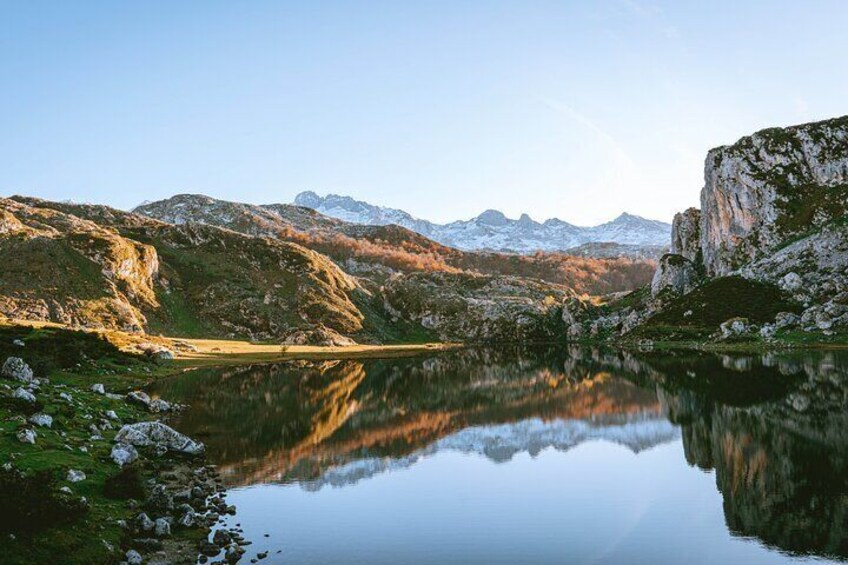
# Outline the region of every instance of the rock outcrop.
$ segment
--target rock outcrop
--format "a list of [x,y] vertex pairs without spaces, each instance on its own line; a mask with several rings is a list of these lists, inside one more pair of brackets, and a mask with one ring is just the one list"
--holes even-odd
[[693,262],[682,255],[672,254],[666,254],[661,258],[651,283],[651,295],[655,297],[668,288],[675,294],[686,294],[696,287],[698,276],[697,271]]
[[392,319],[413,322],[434,333],[442,340],[492,341],[512,341],[554,339],[564,334],[561,305],[570,294],[565,287],[533,280],[514,277],[494,277],[478,275],[446,273],[396,275],[384,287],[384,307]]
[[696,208],[690,208],[685,211],[675,215],[672,224],[671,246],[670,253],[680,255],[696,264],[702,263],[700,240],[701,228],[700,230],[701,215],[700,210]]
[[710,150],[705,165],[705,185],[701,194],[700,240],[706,272],[710,275],[725,275],[751,261],[767,256],[789,238],[820,227],[844,214],[848,200],[848,116],[830,120],[785,128],[767,129],[741,139],[733,145]]

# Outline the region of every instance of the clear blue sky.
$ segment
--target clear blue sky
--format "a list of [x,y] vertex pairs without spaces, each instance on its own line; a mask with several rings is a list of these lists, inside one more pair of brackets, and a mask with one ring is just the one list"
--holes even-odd
[[289,202],[301,189],[347,194],[441,221],[467,217],[493,207],[515,217],[525,211],[538,220],[553,216],[586,225],[606,220],[624,211],[661,219],[698,202],[706,150],[762,128],[848,114],[848,1],[653,2],[648,0],[568,1],[284,2],[0,0],[0,194],[18,193],[131,207],[139,202],[188,191],[253,202]]

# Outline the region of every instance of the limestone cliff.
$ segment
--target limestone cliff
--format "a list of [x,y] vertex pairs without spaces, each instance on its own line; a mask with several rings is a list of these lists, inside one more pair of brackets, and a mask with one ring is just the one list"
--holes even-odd
[[706,271],[708,275],[724,275],[755,259],[768,255],[789,238],[813,230],[843,215],[848,199],[848,116],[830,120],[785,128],[767,129],[741,139],[733,145],[713,149],[708,154],[705,165],[705,183],[701,195],[700,246]]

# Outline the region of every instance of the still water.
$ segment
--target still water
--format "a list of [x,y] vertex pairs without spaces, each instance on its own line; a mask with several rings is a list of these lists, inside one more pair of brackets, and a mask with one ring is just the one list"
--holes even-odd
[[154,393],[192,406],[171,423],[179,430],[204,441],[231,489],[228,500],[239,508],[228,524],[239,523],[252,543],[246,559],[269,550],[265,563],[785,563],[842,561],[848,554],[848,355],[841,352],[784,353],[753,356],[557,348],[513,350],[471,350],[395,360],[304,362],[198,371],[160,383]]

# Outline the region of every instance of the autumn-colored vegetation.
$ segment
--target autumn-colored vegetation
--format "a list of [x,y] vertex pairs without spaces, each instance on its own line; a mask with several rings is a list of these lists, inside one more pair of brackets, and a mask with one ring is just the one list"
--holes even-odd
[[600,294],[634,289],[649,283],[656,266],[656,262],[638,259],[622,258],[599,259],[558,253],[538,252],[532,255],[485,252],[465,252],[444,246],[399,226],[367,227],[362,226],[351,235],[339,233],[307,233],[286,227],[279,236],[330,256],[337,261],[355,260],[364,263],[380,264],[404,272],[417,271],[472,272],[484,274],[529,277],[568,286],[579,293]]

